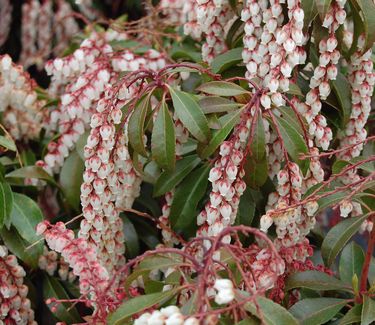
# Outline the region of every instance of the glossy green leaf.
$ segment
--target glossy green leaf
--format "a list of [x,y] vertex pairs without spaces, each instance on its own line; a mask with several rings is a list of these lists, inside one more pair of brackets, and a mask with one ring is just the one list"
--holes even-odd
[[258,188],[262,186],[266,181],[268,177],[268,171],[266,157],[265,155],[262,160],[257,161],[251,156],[247,156],[244,165],[244,169],[245,173],[244,180],[247,185],[248,186],[252,188]]
[[307,145],[299,132],[289,123],[285,119],[281,117],[277,117],[277,121],[280,132],[286,148],[293,161],[298,164],[301,169],[302,173],[305,174],[309,166],[309,159],[301,160],[299,155],[308,153]]
[[134,150],[141,155],[146,157],[147,153],[144,142],[145,126],[146,117],[150,113],[151,109],[150,100],[150,94],[143,97],[135,106],[134,110],[131,115],[129,119],[128,128],[128,133],[129,141]]
[[349,120],[351,112],[352,105],[351,100],[351,92],[349,82],[341,72],[338,72],[336,79],[331,81],[332,82],[333,90],[335,94],[340,105],[342,116],[342,126],[346,126]]
[[308,27],[315,18],[318,13],[316,5],[314,0],[301,0],[301,6],[304,12],[304,28],[306,31]]
[[266,151],[265,131],[262,117],[258,115],[257,121],[256,122],[254,126],[255,128],[254,133],[250,147],[251,149],[251,157],[256,161],[260,161],[265,157]]
[[234,48],[218,56],[212,61],[211,66],[213,72],[216,73],[220,73],[237,64],[241,62],[242,62],[242,54],[243,48]]
[[357,0],[358,5],[360,6],[364,25],[364,30],[366,41],[364,51],[366,51],[372,47],[375,41],[375,32],[374,34],[375,26],[375,5],[373,1],[371,0]]
[[13,140],[6,137],[0,135],[0,146],[8,150],[13,151],[17,151],[17,149],[16,145]]
[[43,180],[53,185],[58,186],[57,184],[51,175],[46,172],[42,167],[36,166],[26,166],[13,171],[5,175],[6,178],[33,178]]
[[172,268],[186,263],[183,263],[181,258],[175,254],[171,257],[160,255],[155,255],[151,257],[146,258],[138,265],[137,270],[146,270],[165,269]]
[[375,300],[367,296],[364,296],[363,299],[363,305],[361,317],[361,325],[369,325],[374,324],[375,320]]
[[176,290],[168,290],[170,291],[149,294],[147,295],[141,295],[126,301],[119,306],[115,311],[108,316],[107,320],[109,325],[117,325],[124,324],[127,319],[133,315],[138,313],[153,306],[157,306],[162,304],[168,300],[176,294]]
[[219,96],[226,96],[228,97],[240,95],[249,93],[248,91],[234,83],[223,81],[212,81],[207,83],[203,84],[197,88],[197,90],[208,94]]
[[37,236],[35,231],[37,224],[43,221],[43,216],[41,211],[39,207],[36,202],[31,199],[23,194],[13,193],[13,208],[11,214],[11,222],[15,227],[23,239],[32,244],[40,239],[40,236]]
[[[319,207],[319,211],[322,211],[328,207],[330,207],[338,203],[344,199],[347,195],[347,193],[345,192],[338,192],[326,196],[319,199],[318,200]],[[324,193],[324,191],[320,192],[318,193]]]
[[[37,269],[39,267],[38,264],[39,258],[43,253],[43,248],[44,244],[42,240],[35,244],[25,241],[14,227],[10,227],[9,230],[4,227],[0,232],[0,236],[8,249],[27,266],[33,269]],[[33,244],[33,246],[30,245]]]
[[299,272],[292,275],[288,277],[286,284],[286,290],[290,290],[296,288],[306,288],[314,290],[337,290],[352,291],[350,286],[336,278],[327,274],[323,272],[312,270],[308,270],[310,271]]
[[317,11],[320,17],[321,21],[323,21],[327,13],[329,8],[332,1],[333,0],[314,0],[314,1],[316,5]]
[[361,321],[361,317],[362,305],[355,305],[339,320],[338,325],[347,325],[360,322]]
[[184,125],[190,132],[195,138],[201,142],[207,142],[210,137],[210,131],[207,120],[201,108],[195,100],[193,96],[185,92],[184,92],[169,87],[175,111],[178,117]]
[[225,98],[213,96],[208,96],[210,97],[204,97],[199,100],[199,104],[202,108],[202,109],[205,114],[216,113],[224,113],[236,110],[242,105],[240,104]]
[[127,217],[123,216],[122,218],[123,224],[123,229],[125,241],[126,251],[126,256],[132,258],[137,257],[135,256],[139,255],[140,250],[139,239],[138,235],[134,226]]
[[60,184],[63,190],[65,198],[68,204],[73,208],[78,209],[80,205],[80,188],[83,180],[82,176],[84,171],[84,162],[76,151],[73,151],[65,161],[62,167],[60,174]]
[[153,196],[160,196],[170,191],[182,181],[199,163],[202,160],[196,155],[192,155],[184,157],[176,162],[176,166],[175,170],[171,171],[166,171],[162,172],[160,176],[157,180],[154,189]]
[[152,134],[151,144],[152,156],[159,166],[167,170],[174,170],[176,161],[175,146],[176,141],[174,125],[172,118],[169,113],[167,105],[163,102],[160,108],[155,121]]
[[333,263],[336,257],[352,237],[356,233],[360,227],[362,223],[369,215],[364,215],[360,217],[354,217],[343,220],[331,229],[326,236],[322,244],[321,251],[323,259],[326,265],[329,266]]
[[176,190],[172,204],[169,218],[172,226],[176,229],[182,230],[186,227],[190,226],[195,223],[198,203],[205,193],[207,187],[209,171],[211,167],[209,164],[205,164],[190,174],[190,177],[186,178]]
[[317,325],[324,324],[335,316],[348,302],[348,301],[344,299],[330,298],[310,298],[299,301],[288,310],[298,319],[300,325]]
[[234,127],[239,121],[241,113],[241,110],[238,110],[238,111],[228,114],[228,118],[226,118],[224,123],[221,125],[221,129],[220,129],[213,133],[211,140],[208,145],[203,146],[205,147],[200,152],[200,156],[203,160],[207,158],[215,152],[215,151],[220,145],[228,136]]
[[[256,316],[264,320],[265,325],[298,325],[298,321],[294,318],[292,314],[290,313],[283,307],[279,304],[277,304],[271,300],[261,296],[260,296],[255,300],[258,307],[252,302],[246,303],[244,308]],[[258,314],[260,310],[261,314]]]
[[89,131],[86,131],[85,133],[80,136],[77,142],[76,146],[76,150],[80,157],[84,162],[85,159],[84,152],[84,148],[87,143],[87,139],[89,135]]
[[[64,288],[61,284],[56,278],[46,275],[45,274],[43,281],[43,297],[45,300],[49,298],[63,299],[68,299],[70,298]],[[57,318],[59,320],[66,322],[67,324],[80,323],[81,319],[76,308],[69,303],[60,303],[56,305],[56,309],[53,313]]]
[[6,183],[0,182],[0,230],[5,224],[9,229],[10,223],[10,217],[13,206],[13,194],[10,186]]
[[340,260],[339,266],[340,278],[347,283],[351,284],[353,275],[356,274],[359,280],[360,278],[364,261],[364,253],[362,249],[359,245],[352,241],[345,247],[341,255]]

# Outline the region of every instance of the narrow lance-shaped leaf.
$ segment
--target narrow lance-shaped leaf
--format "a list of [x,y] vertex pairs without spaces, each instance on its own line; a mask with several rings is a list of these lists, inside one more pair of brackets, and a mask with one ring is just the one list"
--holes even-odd
[[351,95],[350,86],[347,80],[344,75],[340,72],[338,72],[336,79],[337,80],[332,80],[332,82],[333,90],[337,98],[340,105],[342,116],[342,125],[345,126],[349,120],[351,112],[352,105],[351,100]]
[[364,296],[363,304],[362,313],[361,325],[367,325],[374,324],[375,320],[375,300],[367,296]]
[[229,135],[233,128],[238,122],[241,114],[241,110],[228,114],[228,118],[226,118],[224,123],[222,124],[221,129],[216,131],[213,135],[211,140],[208,145],[205,145],[203,150],[201,150],[200,155],[201,159],[205,159],[215,152],[215,151],[219,146],[227,137]]
[[323,259],[326,265],[329,266],[333,263],[335,259],[338,254],[352,237],[358,230],[362,223],[369,215],[364,215],[360,217],[353,217],[342,221],[331,229],[326,236],[322,244],[321,251]]
[[191,173],[190,177],[186,178],[177,189],[171,206],[170,217],[170,222],[175,229],[185,230],[183,229],[190,226],[195,222],[196,216],[196,210],[198,203],[203,196],[206,190],[208,180],[208,176],[210,168],[210,164],[205,164],[198,169]]
[[178,117],[184,125],[190,132],[195,138],[201,142],[207,142],[210,136],[210,131],[207,120],[202,110],[192,95],[169,87],[175,111]]
[[153,196],[159,196],[166,193],[166,192],[170,191],[182,181],[199,163],[202,160],[196,155],[192,155],[184,157],[176,162],[176,166],[175,170],[171,171],[164,171],[158,178],[154,187],[154,191]]
[[0,229],[2,228],[4,224],[9,228],[10,222],[10,215],[12,210],[13,204],[13,194],[11,188],[8,183],[2,183],[1,181],[0,186]]
[[230,82],[224,81],[213,81],[201,85],[196,89],[198,90],[205,93],[213,95],[222,96],[228,96],[230,97],[249,93],[248,91],[241,87],[236,84]]
[[8,150],[14,151],[18,150],[17,149],[16,145],[13,140],[8,138],[4,136],[0,136],[0,146]]
[[340,260],[339,266],[340,278],[347,283],[351,284],[353,275],[356,274],[360,278],[361,273],[364,260],[364,253],[362,249],[359,245],[354,242],[350,242],[344,249],[341,255]]
[[143,156],[147,157],[147,152],[145,148],[144,139],[145,130],[144,129],[146,117],[151,110],[150,101],[150,94],[143,97],[135,106],[134,110],[129,119],[128,128],[128,133],[129,141],[134,150]]
[[298,319],[300,325],[317,325],[324,324],[335,316],[349,301],[344,299],[330,298],[310,298],[299,301],[288,310]]
[[36,166],[26,166],[13,171],[5,175],[6,178],[33,178],[47,181],[49,183],[55,186],[59,186],[58,185],[50,174],[47,173],[42,167]]
[[[234,48],[218,56],[213,60],[211,64],[212,70],[215,73],[219,73],[226,70],[230,67],[242,61],[242,53],[243,49],[241,48]],[[242,23],[242,21],[239,22]]]
[[355,305],[346,313],[344,317],[341,318],[338,324],[339,325],[347,325],[360,322],[361,321],[361,317],[362,305]]
[[361,9],[363,19],[364,27],[364,31],[366,43],[365,44],[364,51],[366,51],[372,47],[375,41],[375,32],[374,34],[375,26],[375,5],[373,1],[371,0],[356,0],[359,5]]
[[161,106],[158,113],[154,124],[151,143],[152,155],[155,160],[159,166],[167,170],[173,170],[175,166],[176,159],[175,152],[175,140],[176,142],[174,124],[167,107],[166,103],[162,102]]

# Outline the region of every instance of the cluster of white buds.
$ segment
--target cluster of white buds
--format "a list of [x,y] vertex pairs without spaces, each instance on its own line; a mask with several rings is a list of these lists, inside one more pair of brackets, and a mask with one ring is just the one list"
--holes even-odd
[[91,131],[84,149],[85,163],[85,170],[81,187],[81,204],[84,218],[81,223],[79,237],[84,238],[97,249],[99,261],[109,272],[124,262],[124,237],[121,218],[119,216],[119,206],[128,204],[123,202],[124,192],[131,190],[137,176],[133,168],[126,145],[126,141],[123,135],[117,136],[115,126],[121,123],[122,117],[121,106],[115,98],[114,90],[108,85],[104,95],[99,101],[96,108],[96,112],[91,118]]
[[55,2],[57,8],[54,17],[54,21],[53,25],[55,30],[56,44],[54,51],[54,55],[59,55],[62,51],[66,49],[71,39],[75,35],[79,32],[79,27],[73,16],[73,11],[69,3],[65,0],[57,0]]
[[235,297],[234,287],[232,281],[228,279],[216,279],[214,285],[214,289],[218,290],[217,291],[215,295],[215,302],[220,305],[227,304],[233,301]]
[[10,2],[10,0],[0,0],[0,47],[5,43],[8,37],[11,25],[12,17],[12,6]]
[[20,60],[23,66],[28,67],[34,63],[33,59],[37,53],[37,49],[36,45],[37,35],[38,17],[40,9],[40,5],[39,0],[30,0],[32,1],[25,2],[22,7],[22,15],[21,38],[22,50]]
[[39,268],[45,271],[51,276],[55,275],[56,270],[61,280],[65,281],[74,282],[76,278],[72,271],[69,270],[69,265],[65,262],[63,258],[58,256],[58,254],[54,251],[50,251],[45,245],[44,247],[43,254],[39,257],[38,264]]
[[[351,88],[352,109],[349,122],[346,126],[345,133],[341,138],[340,144],[340,148],[353,145],[359,142],[363,142],[367,136],[367,132],[365,128],[371,109],[371,97],[373,93],[375,80],[375,74],[373,68],[373,63],[371,57],[372,53],[371,49],[361,54],[361,50],[366,42],[362,34],[358,40],[358,49],[351,57],[348,67],[349,78],[348,78]],[[339,152],[338,155],[340,159],[349,160],[359,156],[363,148],[363,143],[361,143],[356,146],[352,147],[345,151]]]
[[230,7],[228,0],[197,0],[198,5],[196,9],[197,20],[202,31],[205,35],[205,41],[202,47],[202,57],[204,61],[210,63],[218,55],[226,50],[225,37],[225,28],[227,24],[233,17],[233,13]]
[[306,100],[304,105],[299,105],[299,109],[308,122],[310,135],[315,139],[315,144],[325,150],[327,150],[332,139],[332,131],[327,125],[326,118],[320,114],[322,105],[321,100],[326,100],[331,91],[330,81],[336,79],[338,71],[337,66],[340,56],[339,50],[337,49],[338,41],[335,35],[335,31],[344,23],[346,17],[346,13],[344,9],[345,1],[332,1],[331,5],[324,19],[323,26],[328,29],[328,37],[319,41],[319,63],[315,68],[310,83],[310,89],[306,96]]
[[[210,171],[208,178],[212,185],[209,202],[206,203],[205,209],[200,212],[197,218],[197,224],[200,226],[197,232],[197,236],[217,236],[225,227],[234,223],[236,217],[241,196],[246,188],[246,184],[242,179],[244,176],[243,163],[250,133],[251,126],[253,122],[253,117],[254,111],[252,107],[250,110],[245,110],[241,116],[241,122],[236,126],[231,138],[221,144],[219,152],[220,156],[215,162],[214,166]],[[230,242],[230,235],[222,239],[226,242]],[[206,240],[204,245],[211,245]]]
[[182,10],[185,23],[184,26],[184,34],[190,36],[194,39],[200,40],[202,34],[202,30],[200,25],[197,20],[197,10],[198,4],[196,0],[186,0],[183,5],[183,9]]
[[[172,204],[174,192],[172,191],[165,194],[165,202],[162,207],[162,214],[159,218],[159,222],[163,225],[165,226],[165,228],[163,227],[161,231],[163,240],[163,244],[166,246],[172,246],[179,243],[178,239],[169,231],[170,225],[169,221],[170,209]],[[160,225],[159,228],[161,228]]]
[[283,260],[280,256],[276,256],[269,248],[263,248],[253,243],[246,251],[246,255],[248,258],[247,262],[249,263],[251,269],[245,269],[248,275],[247,279],[247,283],[250,283],[251,288],[247,288],[250,292],[255,293],[260,290],[268,290],[272,288],[275,284],[279,276],[285,272],[285,264]]
[[315,147],[310,147],[309,152],[312,156],[310,160],[309,168],[303,181],[302,188],[302,193],[305,193],[308,189],[317,184],[322,182],[324,179],[324,171],[322,168],[319,158],[319,150]]
[[16,256],[8,254],[8,249],[4,246],[0,246],[0,324],[7,324],[33,325],[37,324],[34,320],[34,312],[31,308],[31,301],[27,298],[28,288],[23,282],[26,274],[23,268],[18,263]]
[[13,64],[10,55],[0,56],[0,110],[3,114],[2,119],[4,125],[13,137],[18,140],[34,139],[38,137],[42,126],[43,115],[44,113],[42,109],[45,104],[45,101],[37,99],[37,94],[35,90],[36,85],[27,72],[24,72],[23,67]]
[[291,0],[287,1],[288,13],[289,21],[283,26],[284,17],[281,4],[286,1],[273,0],[269,2],[265,0],[261,1],[248,0],[241,13],[241,18],[245,23],[244,49],[242,54],[247,70],[246,77],[250,80],[256,78],[262,79],[262,85],[269,89],[268,93],[263,94],[261,101],[262,106],[266,109],[270,108],[272,103],[277,107],[282,106],[285,102],[281,94],[289,90],[289,83],[294,67],[305,62],[306,58],[306,53],[303,47],[306,39],[303,33],[303,27],[304,13],[299,0]]
[[185,22],[185,16],[183,13],[183,7],[185,2],[184,1],[176,0],[161,0],[158,5],[158,8],[165,17],[164,19],[168,21],[168,23],[175,25],[177,24],[182,26]]
[[45,221],[37,225],[36,232],[39,235],[43,235],[50,249],[62,254],[61,255],[73,270],[74,275],[79,277],[80,292],[85,295],[89,293],[93,299],[102,297],[103,291],[108,288],[109,278],[107,270],[99,263],[95,249],[90,246],[87,241],[82,238],[75,238],[73,231],[66,228],[65,224],[61,222],[51,225],[49,222]]
[[267,146],[266,147],[267,158],[268,168],[268,173],[271,179],[273,179],[281,169],[281,163],[284,158],[281,143],[281,141],[278,136],[277,133],[270,129],[267,120],[263,119],[265,127],[265,131],[268,136],[266,139]]
[[159,310],[155,310],[152,312],[147,312],[141,315],[141,316],[134,320],[134,325],[199,325],[199,320],[193,317],[188,317],[183,315],[180,310],[177,306],[168,306]]

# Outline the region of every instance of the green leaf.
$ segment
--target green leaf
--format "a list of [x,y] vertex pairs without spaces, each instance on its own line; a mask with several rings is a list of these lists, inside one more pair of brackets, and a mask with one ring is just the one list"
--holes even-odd
[[361,317],[362,305],[354,305],[345,315],[345,316],[340,319],[338,325],[347,325],[359,322],[361,321]]
[[84,171],[84,163],[77,152],[73,151],[68,157],[65,161],[62,167],[60,175],[60,184],[63,190],[65,198],[69,205],[74,208],[78,209],[80,205],[80,188],[83,180],[82,176]]
[[132,258],[138,256],[140,251],[138,235],[134,226],[127,217],[123,216],[122,218],[123,222],[123,229],[125,241],[126,249],[126,256]]
[[151,144],[152,156],[159,166],[167,170],[174,170],[176,161],[175,148],[175,141],[176,143],[174,124],[169,112],[167,105],[163,102],[157,115],[153,128]]
[[9,173],[4,177],[9,178],[33,178],[47,181],[49,183],[55,186],[59,186],[58,185],[50,174],[47,173],[42,167],[36,166],[27,166],[13,171]]
[[375,259],[373,256],[371,259],[369,270],[368,276],[368,280],[370,284],[371,285],[375,284]]
[[[63,300],[70,299],[69,295],[67,293],[64,288],[61,284],[56,278],[46,275],[45,274],[43,281],[43,297],[45,300],[49,298],[54,298]],[[57,310],[51,313],[57,316],[57,319],[66,322],[67,324],[80,323],[81,319],[76,308],[72,307],[72,303],[60,303],[56,305]]]
[[375,26],[375,5],[373,1],[371,0],[357,0],[358,5],[360,6],[364,25],[364,31],[366,39],[365,48],[364,47],[364,52],[371,48],[373,45],[375,41],[375,32],[374,34]]
[[151,111],[150,98],[150,94],[143,97],[136,105],[132,114],[129,119],[128,129],[128,133],[129,141],[134,150],[141,155],[147,157],[147,152],[145,148],[144,140],[145,128],[144,130],[145,125],[146,117]]
[[244,180],[247,185],[252,188],[258,188],[265,184],[267,180],[268,176],[268,171],[266,157],[265,155],[262,160],[257,161],[251,156],[247,156],[244,165],[244,169],[245,173]]
[[374,324],[375,320],[375,300],[374,300],[367,296],[364,296],[363,299],[363,305],[361,317],[362,315],[361,324],[362,325],[367,325]]
[[347,285],[343,282],[338,279],[323,272],[312,270],[308,270],[310,271],[299,272],[292,275],[288,277],[286,284],[286,290],[290,290],[296,288],[306,288],[314,290],[342,290],[352,292],[351,287]]
[[219,146],[227,137],[238,122],[240,118],[241,112],[241,110],[238,110],[238,111],[228,114],[230,116],[224,121],[226,122],[222,124],[221,129],[214,132],[211,140],[208,145],[204,146],[204,149],[200,151],[200,158],[205,159],[212,155]]
[[16,145],[13,140],[6,137],[0,135],[0,146],[6,148],[8,150],[15,151],[13,152],[17,151],[17,149]]
[[255,300],[258,307],[252,302],[246,303],[244,308],[256,316],[264,320],[264,324],[269,325],[298,325],[297,320],[283,307],[279,304],[277,304],[271,300],[261,296],[260,296]]
[[348,301],[344,299],[330,298],[310,298],[299,301],[288,310],[299,320],[299,325],[318,325],[323,324],[332,319],[348,302]]
[[0,182],[0,230],[4,225],[5,224],[9,229],[10,223],[10,217],[13,205],[13,194],[10,186],[6,183]]
[[251,145],[250,144],[251,151],[251,155],[257,162],[261,161],[265,157],[266,151],[265,131],[262,117],[258,115],[257,121],[256,122],[254,126],[255,127],[254,134]]
[[302,173],[306,175],[309,165],[309,160],[307,159],[303,160],[299,158],[301,154],[307,154],[308,150],[306,144],[303,139],[300,133],[289,123],[285,119],[281,117],[276,117],[278,126],[287,151],[295,163],[297,163],[301,169]]
[[138,313],[144,310],[154,306],[160,306],[176,294],[177,290],[168,290],[170,291],[149,294],[136,297],[126,301],[119,306],[115,311],[108,316],[107,320],[109,325],[117,325],[124,324],[126,320],[133,315]]
[[[328,207],[332,206],[343,200],[347,195],[347,193],[345,192],[337,192],[339,193],[334,193],[326,196],[322,198],[318,199],[319,209],[319,211],[322,211]],[[320,192],[318,193],[324,193],[324,191]]]
[[352,105],[351,100],[351,92],[349,82],[341,72],[338,72],[336,79],[331,81],[333,88],[333,90],[335,94],[340,105],[341,110],[342,114],[342,121],[341,125],[346,126],[349,120],[351,112]]
[[234,83],[223,81],[212,81],[207,83],[203,84],[197,88],[197,90],[208,94],[219,96],[226,96],[228,97],[240,95],[249,93],[248,91]]
[[[7,247],[10,251],[27,265],[31,268],[36,269],[38,268],[38,264],[39,258],[43,253],[43,247],[44,245],[42,241],[41,241],[36,244],[25,241],[14,227],[12,227],[8,230],[4,227],[0,232],[0,236]],[[35,244],[32,247],[28,248],[31,244]]]
[[173,255],[173,257],[171,257],[160,255],[154,255],[154,256],[146,258],[141,262],[137,268],[137,270],[155,270],[162,269],[173,268],[182,264],[182,262],[181,258],[177,255]]
[[301,6],[304,12],[304,29],[307,30],[307,29],[311,23],[315,18],[318,13],[314,0],[301,0]]
[[328,233],[324,239],[321,249],[323,259],[326,265],[329,266],[333,263],[336,257],[343,248],[352,237],[356,233],[360,227],[362,223],[369,215],[364,215],[360,217],[354,217],[346,219],[342,221],[338,224],[333,227]]
[[237,64],[241,62],[242,62],[242,54],[243,48],[234,48],[218,56],[212,61],[211,66],[213,72],[216,73],[220,73]]
[[197,206],[206,191],[209,171],[211,167],[209,164],[205,164],[190,174],[190,177],[186,178],[176,190],[172,204],[169,218],[172,226],[176,229],[184,230],[185,227],[191,226],[191,224],[195,223]]
[[195,138],[201,142],[207,142],[210,137],[210,131],[207,120],[202,110],[192,95],[169,87],[175,111],[178,117],[184,125],[190,132]]
[[11,222],[15,227],[23,239],[32,244],[40,239],[40,236],[37,236],[35,231],[37,224],[43,220],[43,216],[41,211],[38,205],[31,199],[23,194],[13,193],[14,200],[13,203],[13,208],[11,214]]
[[85,133],[80,136],[76,144],[76,150],[80,157],[83,161],[86,159],[84,155],[84,148],[87,143],[87,139],[90,133],[88,132],[90,131],[86,131]]
[[231,111],[236,110],[242,105],[240,104],[225,98],[213,96],[208,96],[210,97],[204,97],[199,100],[199,104],[202,108],[202,109],[205,114],[216,113],[230,112]]
[[313,1],[315,2],[317,10],[318,13],[322,22],[323,22],[324,18],[325,17],[327,13],[329,8],[332,1],[333,0],[317,0]]
[[341,255],[340,260],[339,266],[340,278],[347,283],[351,284],[353,275],[356,274],[360,280],[360,278],[364,261],[364,253],[362,249],[359,245],[352,241],[345,247]]
[[303,96],[303,94],[300,88],[297,84],[293,83],[290,83],[289,88],[289,90],[287,92],[288,94],[298,96]]
[[157,180],[155,185],[154,190],[153,196],[157,197],[162,195],[170,191],[182,181],[199,163],[202,160],[196,155],[192,155],[183,158],[177,161],[175,171],[164,171]]

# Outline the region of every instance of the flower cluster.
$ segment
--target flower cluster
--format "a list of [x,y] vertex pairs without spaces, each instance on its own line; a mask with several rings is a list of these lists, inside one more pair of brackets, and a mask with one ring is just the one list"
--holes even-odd
[[65,262],[64,258],[58,256],[56,252],[48,250],[47,246],[44,246],[43,254],[39,257],[38,264],[39,268],[46,271],[50,276],[54,275],[56,270],[61,280],[66,281],[73,282],[76,278],[72,271],[69,270],[69,265]]
[[[209,63],[218,55],[225,51],[226,47],[224,39],[226,25],[233,18],[233,13],[230,7],[228,0],[222,0],[218,1],[212,0],[197,0],[196,14],[197,20],[201,30],[205,35],[205,41],[202,47],[202,56],[203,60]],[[198,32],[194,30],[192,26],[186,31],[190,31],[194,35]]]
[[6,324],[22,324],[33,325],[37,324],[34,320],[34,312],[31,308],[31,301],[27,298],[28,288],[23,282],[24,278],[26,274],[23,268],[19,265],[16,256],[8,254],[8,249],[4,246],[0,246],[0,318],[0,322]]
[[2,118],[4,125],[12,136],[17,140],[23,140],[34,139],[38,137],[42,126],[43,114],[44,116],[43,107],[45,104],[45,100],[38,100],[36,90],[36,83],[32,80],[27,72],[24,72],[23,67],[13,64],[9,55],[0,56],[0,111],[3,115]]
[[159,310],[155,310],[152,312],[147,312],[143,314],[134,321],[134,325],[151,325],[155,324],[164,325],[198,325],[199,323],[198,319],[191,317],[187,317],[182,314],[180,310],[177,306],[168,306]]
[[12,18],[12,6],[10,2],[10,0],[0,0],[0,47],[4,44],[8,37],[8,36],[10,29]]
[[91,303],[95,306],[95,313],[100,317],[105,317],[108,312],[107,308],[112,305],[114,307],[117,298],[115,294],[109,294],[108,288],[110,284],[110,279],[107,270],[99,263],[95,249],[91,247],[85,239],[81,238],[75,238],[73,231],[66,228],[65,224],[61,222],[52,225],[47,221],[38,224],[36,231],[38,235],[43,235],[49,247],[60,254],[73,270],[73,274],[79,278],[79,282],[80,292],[85,296],[89,295]]
[[200,39],[202,34],[202,30],[200,25],[197,20],[197,10],[198,4],[196,0],[185,0],[187,1],[184,1],[182,12],[183,10],[183,17],[185,18],[184,31],[185,35],[188,35],[195,39]]

